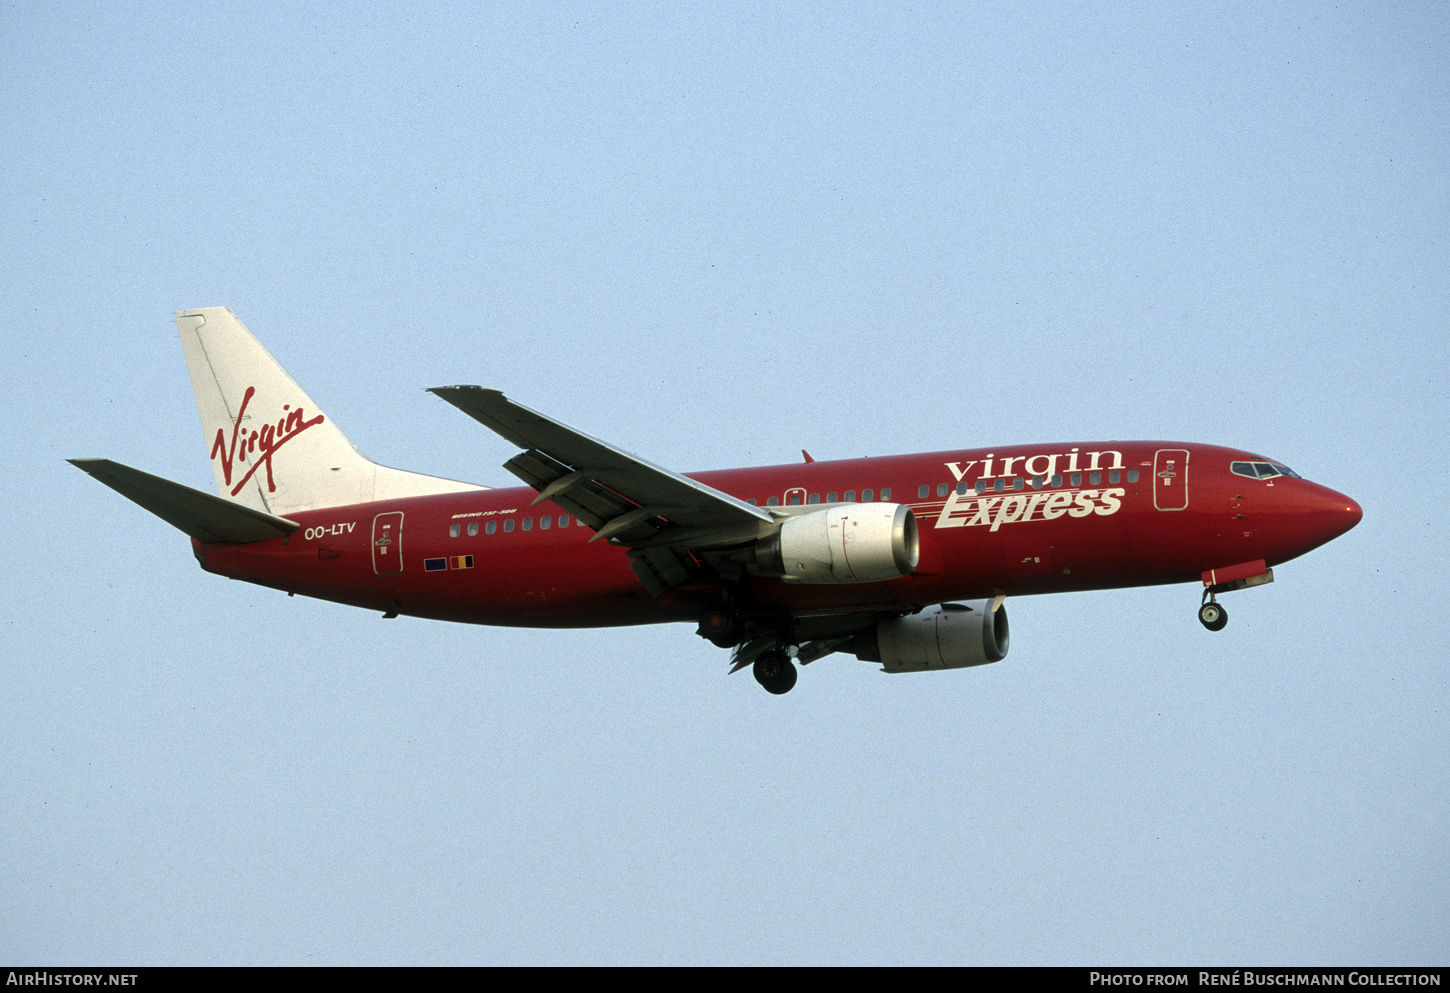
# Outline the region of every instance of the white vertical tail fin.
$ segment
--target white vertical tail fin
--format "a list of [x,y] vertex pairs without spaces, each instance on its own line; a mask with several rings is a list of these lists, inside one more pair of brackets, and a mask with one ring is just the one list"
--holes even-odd
[[176,321],[185,353],[219,494],[280,517],[298,511],[414,496],[482,489],[477,486],[380,466],[365,458],[227,308],[217,307],[176,312]]

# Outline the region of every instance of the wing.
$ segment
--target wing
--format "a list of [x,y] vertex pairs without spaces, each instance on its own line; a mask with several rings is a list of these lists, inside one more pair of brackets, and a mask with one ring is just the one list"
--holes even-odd
[[538,492],[534,505],[551,500],[597,532],[590,541],[604,539],[631,549],[631,567],[653,596],[690,579],[691,552],[743,545],[772,530],[776,520],[765,511],[728,494],[647,461],[511,401],[499,391],[475,386],[450,386],[429,390],[524,450],[503,466]]

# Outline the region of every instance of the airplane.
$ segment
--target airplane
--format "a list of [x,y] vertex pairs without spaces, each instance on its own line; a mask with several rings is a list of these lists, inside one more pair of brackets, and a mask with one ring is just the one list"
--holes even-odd
[[492,488],[384,467],[363,456],[226,307],[178,311],[176,318],[217,485],[216,496],[100,457],[69,461],[191,537],[194,555],[206,572],[378,612],[476,624],[552,628],[695,622],[699,636],[731,653],[731,673],[746,668],[773,695],[791,691],[800,667],[839,652],[899,673],[970,667],[1000,661],[1009,649],[1006,597],[1194,582],[1203,586],[1198,619],[1212,632],[1228,624],[1217,595],[1274,581],[1273,569],[1347,532],[1363,518],[1355,500],[1300,476],[1281,461],[1222,446],[1166,441],[1052,443],[832,461],[793,464],[680,474],[610,445],[480,386],[446,386],[429,390],[521,450],[503,465],[524,487]]

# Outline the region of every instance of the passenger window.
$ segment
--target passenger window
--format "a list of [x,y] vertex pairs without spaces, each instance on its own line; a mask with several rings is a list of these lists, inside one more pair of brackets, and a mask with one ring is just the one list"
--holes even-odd
[[1054,474],[1051,478],[1051,487],[1056,488],[1061,487],[1063,482],[1063,478],[1061,474]]
[[1044,477],[1040,475],[1037,475],[1032,478],[1031,485],[1033,489],[1040,489],[1044,483]]
[[797,493],[791,493],[788,498],[788,505],[793,506],[801,505],[801,496]]
[[827,494],[826,501],[829,503],[837,503],[837,494],[833,492]]
[[963,495],[967,492],[967,485],[964,480],[957,482],[955,491],[958,496]]
[[975,492],[978,494],[982,494],[986,492],[987,486],[987,481],[984,479],[977,479],[975,486]]
[[1137,483],[1139,479],[1139,474],[1138,470],[1128,470],[1127,482],[1132,483]]
[[504,521],[504,527],[503,529],[505,533],[510,533],[514,531],[515,522],[513,518],[509,518]]
[[1119,470],[1112,470],[1109,474],[1109,484],[1116,484],[1120,482],[1121,474]]
[[921,484],[918,489],[918,499],[926,499],[929,495],[930,489],[928,484]]
[[767,506],[779,506],[779,498],[772,496],[767,499]]
[[456,538],[460,536],[460,525],[455,523],[455,524],[450,525],[449,532],[449,536],[452,538]]
[[1096,486],[1101,484],[1101,472],[1092,472],[1089,476],[1090,485]]
[[1077,487],[1081,485],[1082,477],[1081,473],[1072,473],[1070,476],[1070,487]]
[[551,526],[551,516],[543,516],[540,520],[540,529],[549,529]]
[[569,517],[566,515],[560,515],[558,521],[558,527],[562,529],[569,526]]
[[485,529],[486,534],[492,535],[496,532],[497,526],[497,521],[491,520],[486,522]]
[[1002,477],[995,480],[994,490],[999,493],[1005,491],[1005,481]]
[[522,531],[531,531],[533,527],[533,520],[530,516],[523,519],[522,526]]
[[892,492],[890,488],[883,488],[881,491],[881,500],[888,503],[891,499],[891,494]]
[[873,501],[873,490],[867,489],[862,492],[862,503],[868,503]]
[[820,503],[820,495],[817,493],[811,493],[808,497],[808,504],[816,504]]
[[757,498],[751,497],[746,500],[747,503],[752,506],[758,506]]
[[846,491],[844,495],[844,501],[850,503],[855,502],[856,496],[855,491]]
[[1024,479],[1021,477],[1016,477],[1013,481],[1013,489],[1019,491],[1024,488]]
[[477,536],[479,532],[479,526],[477,522],[470,522],[468,525],[467,532],[469,536]]

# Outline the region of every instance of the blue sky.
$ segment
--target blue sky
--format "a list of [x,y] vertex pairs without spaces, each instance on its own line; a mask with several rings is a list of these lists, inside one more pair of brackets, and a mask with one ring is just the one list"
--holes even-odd
[[[2,649],[7,717],[0,725],[0,960],[21,963],[1443,963],[1450,945],[1445,638],[1438,614],[1447,544],[1433,482],[1446,457],[1448,17],[1440,4],[621,4],[340,6],[16,3],[0,19],[5,364],[7,565],[18,576]],[[1358,499],[1366,514],[1357,530],[1276,572],[1274,585],[1228,596],[1229,629],[1203,631],[1194,586],[1013,600],[1010,657],[980,670],[893,677],[839,655],[810,666],[791,695],[773,699],[685,626],[538,633],[392,620],[203,575],[183,537],[63,462],[102,455],[206,489],[212,481],[171,312],[229,305],[363,451],[384,464],[503,486],[510,447],[423,390],[479,382],[676,470],[1041,441],[1177,438],[1254,449]]]

